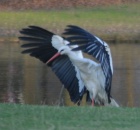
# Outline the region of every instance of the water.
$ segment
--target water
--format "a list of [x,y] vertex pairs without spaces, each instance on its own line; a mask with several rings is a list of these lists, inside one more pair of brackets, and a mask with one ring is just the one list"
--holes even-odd
[[140,57],[139,59],[140,53],[140,44],[130,43],[132,44],[119,44],[111,45],[112,55],[113,55],[114,71],[113,81],[112,88],[112,95],[116,98],[118,102],[124,106],[140,106],[140,102],[139,100],[140,96],[139,92],[140,92]]
[[[62,85],[52,71],[44,64],[37,59],[33,58],[28,55],[24,55],[20,53],[21,51],[20,44],[16,42],[14,43],[8,41],[6,42],[0,42],[0,102],[20,103],[27,104],[36,104],[59,105],[66,105],[70,106],[74,104],[70,100],[67,91],[63,89]],[[114,67],[114,71],[112,87],[112,95],[121,106],[131,106],[140,107],[140,100],[139,102],[140,96],[140,58],[139,60],[140,52],[140,44],[130,43],[132,44],[120,43],[122,44],[110,44],[111,49],[112,53]],[[82,102],[85,104],[85,101]]]

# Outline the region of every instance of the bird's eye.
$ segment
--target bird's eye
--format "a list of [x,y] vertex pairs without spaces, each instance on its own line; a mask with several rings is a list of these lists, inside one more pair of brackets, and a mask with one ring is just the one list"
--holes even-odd
[[65,50],[63,49],[61,50],[59,51],[62,52]]

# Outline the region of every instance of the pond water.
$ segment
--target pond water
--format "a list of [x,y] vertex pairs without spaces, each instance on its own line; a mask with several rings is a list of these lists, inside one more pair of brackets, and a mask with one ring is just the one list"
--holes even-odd
[[[74,104],[69,100],[69,96],[67,92],[54,74],[47,66],[37,59],[33,58],[28,55],[21,54],[20,43],[14,42],[6,41],[8,42],[0,42],[0,102],[20,103],[27,104],[36,104],[59,105],[63,105],[70,106]],[[130,43],[120,43],[114,44],[110,44],[113,60],[114,67],[114,71],[112,87],[112,95],[119,104],[121,106],[140,107],[140,57],[139,59],[140,53],[140,44]],[[82,105],[85,105],[85,101],[84,99]]]

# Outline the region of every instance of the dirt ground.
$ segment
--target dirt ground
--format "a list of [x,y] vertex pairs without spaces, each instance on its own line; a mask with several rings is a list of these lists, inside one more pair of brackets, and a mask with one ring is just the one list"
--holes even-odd
[[116,5],[129,2],[140,2],[140,0],[70,0],[72,1],[68,0],[0,0],[0,10],[17,10],[34,9],[64,9],[71,8],[84,7],[88,7],[101,6],[112,5],[112,4]]

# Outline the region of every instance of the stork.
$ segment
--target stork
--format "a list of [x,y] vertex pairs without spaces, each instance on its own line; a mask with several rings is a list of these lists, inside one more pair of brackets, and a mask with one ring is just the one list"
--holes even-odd
[[[54,72],[68,91],[72,102],[80,104],[80,100],[81,101],[84,94],[87,93],[87,97],[89,96],[92,101],[92,105],[97,105],[114,106],[118,107],[118,105],[115,101],[110,94],[111,88],[111,84],[113,72],[112,58],[111,56],[110,49],[107,43],[103,41],[96,36],[91,34],[80,27],[69,25],[65,30],[64,34],[66,37],[64,38],[49,31],[39,27],[35,26],[30,26],[27,28],[21,30],[20,33],[26,35],[18,38],[27,42],[20,47],[27,48],[21,53],[28,53],[33,56],[39,59],[51,67]],[[91,55],[98,60],[98,63],[90,59],[84,58],[81,51],[82,51]]]

